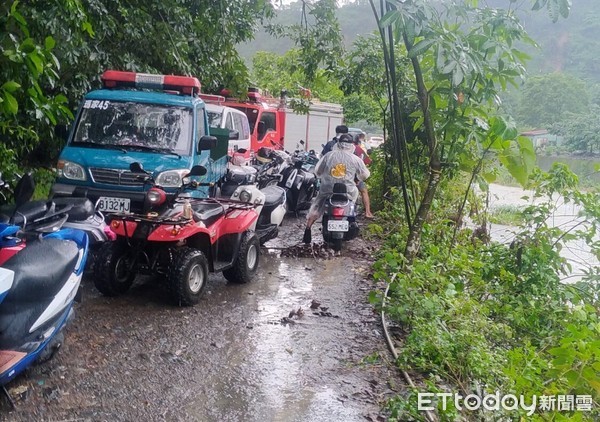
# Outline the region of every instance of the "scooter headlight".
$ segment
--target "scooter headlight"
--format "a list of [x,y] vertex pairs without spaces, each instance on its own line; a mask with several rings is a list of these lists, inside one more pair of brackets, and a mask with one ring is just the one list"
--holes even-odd
[[85,181],[86,179],[84,168],[80,165],[76,163],[64,160],[59,160],[57,165],[58,173],[58,177],[64,177],[71,180],[76,180]]
[[156,184],[162,187],[181,187],[184,176],[189,173],[189,169],[178,169],[176,170],[171,170],[163,172],[158,175],[156,179]]
[[250,202],[252,195],[248,190],[242,190],[239,195],[240,201],[245,202]]

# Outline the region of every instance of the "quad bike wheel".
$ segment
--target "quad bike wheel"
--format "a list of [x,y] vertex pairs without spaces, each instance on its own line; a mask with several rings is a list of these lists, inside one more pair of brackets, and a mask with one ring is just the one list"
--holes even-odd
[[260,245],[259,240],[253,231],[246,231],[242,236],[242,240],[240,245],[238,254],[232,267],[223,271],[224,277],[229,281],[235,283],[242,284],[250,282],[254,276],[257,270],[259,262]]
[[97,254],[93,272],[94,283],[96,287],[103,295],[111,297],[117,296],[126,292],[131,286],[136,277],[135,271],[130,270],[131,261],[133,257],[132,251],[124,244],[117,242],[107,242],[100,247]]
[[203,252],[199,250],[187,247],[183,247],[175,250],[173,260],[169,270],[168,279],[168,284],[176,302],[180,306],[191,306],[197,304],[206,285],[208,278],[208,262]]

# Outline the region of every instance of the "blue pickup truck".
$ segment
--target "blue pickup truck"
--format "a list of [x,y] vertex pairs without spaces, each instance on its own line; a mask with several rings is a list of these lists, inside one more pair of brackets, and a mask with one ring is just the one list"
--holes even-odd
[[132,162],[141,163],[144,169],[153,172],[154,179],[168,194],[180,186],[182,179],[194,165],[203,165],[208,171],[201,182],[213,183],[215,187],[201,187],[191,195],[197,197],[213,196],[227,169],[227,156],[228,135],[212,137],[208,124],[205,102],[199,97],[200,83],[197,78],[181,76],[147,74],[108,70],[102,74],[103,89],[92,91],[85,96],[80,106],[65,146],[59,158],[57,179],[52,189],[54,196],[85,196],[95,203],[101,212],[141,212],[148,185],[129,169]]

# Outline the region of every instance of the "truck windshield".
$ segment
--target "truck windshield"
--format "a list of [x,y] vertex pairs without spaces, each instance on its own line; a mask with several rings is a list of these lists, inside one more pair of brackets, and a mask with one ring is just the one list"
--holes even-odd
[[168,151],[183,155],[189,155],[191,150],[193,129],[192,109],[183,107],[141,103],[98,100],[85,100],[74,136],[72,145],[82,144],[88,146],[96,144],[106,147],[116,146],[126,149],[142,148],[147,151]]
[[232,106],[235,108],[245,113],[248,118],[248,120],[251,132],[254,133],[254,129],[258,119],[258,109],[250,107],[238,106]]
[[223,114],[222,112],[215,111],[211,111],[207,110],[207,115],[209,127],[214,128],[220,128],[221,126],[221,122]]

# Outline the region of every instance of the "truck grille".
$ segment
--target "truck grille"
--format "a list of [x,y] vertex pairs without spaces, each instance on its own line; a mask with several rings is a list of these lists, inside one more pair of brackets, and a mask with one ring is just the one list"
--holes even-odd
[[97,183],[118,185],[125,186],[143,186],[143,181],[138,177],[140,176],[127,170],[110,169],[100,168],[90,168],[90,170],[93,180]]

